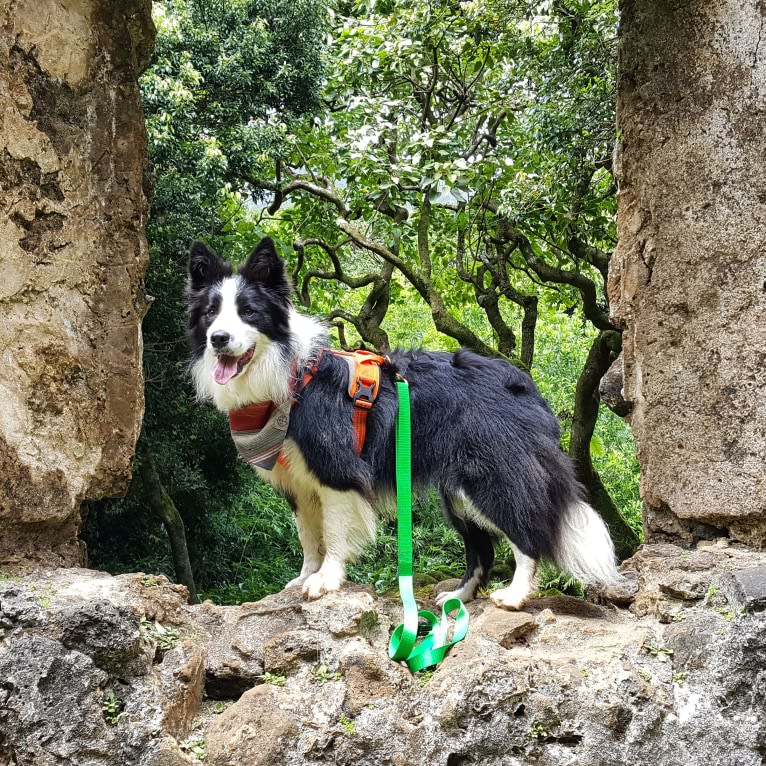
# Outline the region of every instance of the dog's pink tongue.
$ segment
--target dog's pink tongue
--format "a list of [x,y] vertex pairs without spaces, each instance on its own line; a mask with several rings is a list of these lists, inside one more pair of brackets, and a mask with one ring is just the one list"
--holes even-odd
[[220,355],[217,358],[213,373],[214,380],[220,385],[224,385],[236,375],[238,371],[238,356]]

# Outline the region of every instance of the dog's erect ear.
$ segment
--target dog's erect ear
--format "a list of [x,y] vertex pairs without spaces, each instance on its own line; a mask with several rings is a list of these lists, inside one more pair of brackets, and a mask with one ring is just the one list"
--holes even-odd
[[197,289],[215,283],[231,275],[231,267],[219,258],[217,254],[203,243],[195,240],[190,246],[189,271],[192,289]]
[[273,240],[269,237],[264,237],[256,246],[249,256],[245,264],[239,268],[239,272],[247,281],[259,282],[270,288],[278,291],[286,297],[290,295],[290,286],[285,273],[284,263],[277,253]]

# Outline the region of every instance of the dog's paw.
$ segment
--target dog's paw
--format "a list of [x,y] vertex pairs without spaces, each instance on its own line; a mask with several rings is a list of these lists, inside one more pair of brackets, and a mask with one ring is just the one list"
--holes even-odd
[[301,575],[291,580],[285,585],[283,589],[288,589],[298,587],[303,585],[308,576],[309,575]]
[[327,593],[338,591],[343,583],[343,578],[336,575],[329,574],[320,570],[306,578],[303,583],[302,590],[304,597],[310,600],[314,600],[319,598]]
[[523,593],[517,588],[512,586],[495,591],[490,594],[490,598],[493,603],[500,608],[513,611],[520,610],[525,603],[528,597],[529,593]]

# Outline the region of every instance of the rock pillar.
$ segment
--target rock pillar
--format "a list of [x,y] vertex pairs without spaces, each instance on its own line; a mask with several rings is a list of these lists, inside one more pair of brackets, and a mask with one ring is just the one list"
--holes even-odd
[[766,162],[766,18],[759,0],[708,0],[692,3],[623,0],[621,6],[617,173],[619,185],[619,244],[611,267],[610,294],[616,320],[625,328],[625,398],[633,403],[632,426],[637,442],[648,539],[667,537],[685,541],[725,534],[755,546],[766,545]]
[[120,493],[125,488],[143,409],[140,322],[146,307],[142,281],[148,255],[144,229],[148,206],[143,187],[147,155],[137,78],[147,63],[154,37],[149,0],[9,0],[0,10],[0,115],[3,146],[0,150],[0,198],[4,212],[0,220],[0,563],[31,556],[63,564],[79,563],[82,554],[76,538],[81,501]]

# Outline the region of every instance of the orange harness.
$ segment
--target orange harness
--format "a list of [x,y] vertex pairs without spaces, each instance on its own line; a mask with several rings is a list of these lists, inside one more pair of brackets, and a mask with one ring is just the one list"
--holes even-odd
[[[366,437],[366,424],[367,414],[373,406],[379,392],[380,384],[380,366],[386,361],[384,357],[366,350],[358,350],[349,352],[343,351],[329,350],[332,354],[342,359],[347,363],[349,370],[348,393],[354,405],[354,411],[352,416],[355,444],[354,448],[357,455],[361,455]],[[318,368],[321,358],[321,354],[316,363],[303,377],[303,384],[304,388],[310,381]]]
[[[229,413],[230,429],[239,453],[249,464],[270,470],[275,463],[289,469],[289,461],[281,447],[286,434],[290,408],[270,402],[264,402],[247,406]],[[357,455],[361,455],[365,443],[367,414],[373,406],[380,389],[380,366],[386,361],[384,357],[365,350],[351,352],[328,350],[334,355],[344,360],[348,367],[348,394],[354,405],[352,420],[354,432],[354,450]],[[302,389],[309,384],[318,370],[323,350],[312,367],[302,377]],[[271,427],[269,436],[255,445],[247,440],[257,439],[259,431],[273,422],[278,428]],[[277,430],[276,438],[272,434]]]

